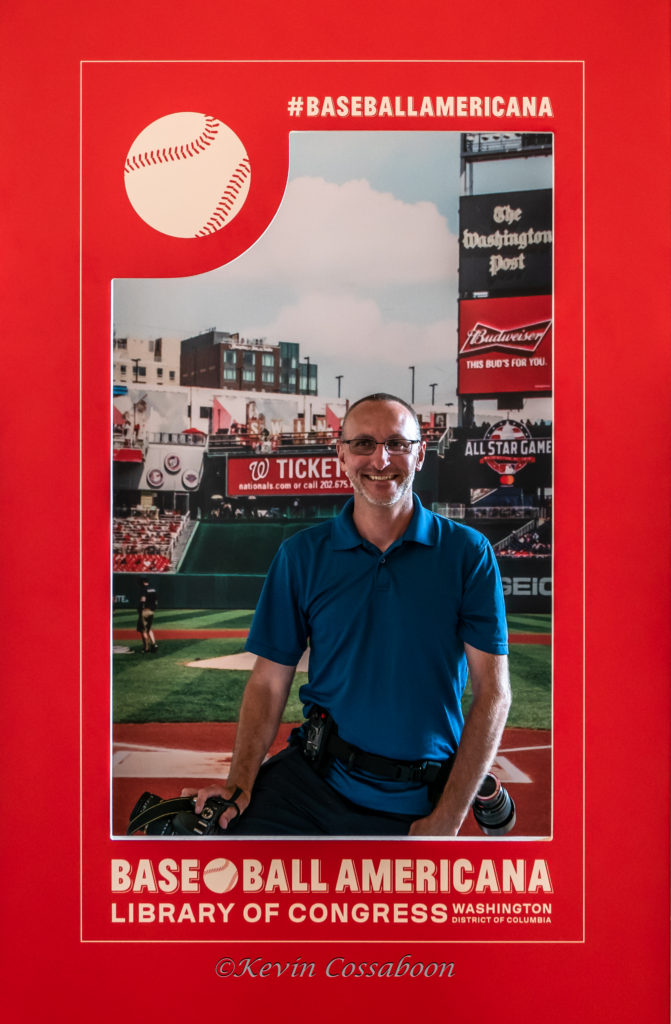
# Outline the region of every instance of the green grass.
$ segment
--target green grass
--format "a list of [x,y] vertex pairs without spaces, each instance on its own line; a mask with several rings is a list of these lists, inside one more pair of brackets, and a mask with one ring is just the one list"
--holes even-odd
[[[131,653],[113,655],[113,719],[117,722],[172,722],[237,721],[242,693],[248,677],[248,671],[189,667],[189,663],[242,652],[243,640],[160,640],[159,650],[153,655],[141,655],[139,639],[128,644],[122,642],[119,646],[131,646]],[[296,722],[301,716],[301,705],[297,695],[298,687],[308,680],[306,673],[297,673],[282,721]]]
[[[162,629],[168,630],[179,629],[185,630],[208,629],[246,629],[250,626],[254,610],[232,610],[226,611],[215,609],[205,610],[171,609],[163,610],[159,608],[155,621],[157,633]],[[135,629],[137,620],[137,611],[124,608],[113,612],[113,629]]]
[[[115,722],[225,722],[237,720],[239,707],[248,672],[189,667],[187,663],[241,652],[245,648],[243,639],[214,639],[170,640],[161,638],[161,629],[247,628],[252,612],[191,611],[167,611],[157,614],[156,625],[159,650],[155,655],[141,655],[139,638],[130,642],[120,641],[120,646],[130,646],[132,653],[113,655],[113,717]],[[512,644],[510,656],[510,665],[513,702],[508,721],[510,727],[548,729],[551,725],[551,649],[548,645]],[[550,616],[516,615],[508,619],[511,633],[550,632]],[[295,678],[283,718],[284,722],[296,722],[303,716],[297,690],[308,679],[305,673],[298,673]],[[114,614],[113,628],[135,628],[135,614],[125,610]],[[464,698],[465,709],[470,703],[470,690]]]
[[[254,610],[223,611],[218,609],[204,610],[174,609],[158,610],[156,621],[157,629],[244,629],[250,626]],[[508,624],[510,633],[529,633],[534,632],[547,633],[551,632],[551,614],[532,614],[512,614],[508,616]],[[124,608],[113,612],[113,629],[136,629],[137,611]]]
[[551,633],[551,614],[537,614],[533,613],[521,614],[509,614],[507,617],[509,633]]

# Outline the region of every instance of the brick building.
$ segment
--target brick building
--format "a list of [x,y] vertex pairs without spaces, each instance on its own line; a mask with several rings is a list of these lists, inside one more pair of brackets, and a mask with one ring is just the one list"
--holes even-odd
[[237,333],[230,333],[211,329],[181,342],[180,368],[180,385],[246,391],[312,395],[317,395],[317,366],[307,357],[301,360],[298,343],[287,342],[271,345],[264,339],[244,339]]

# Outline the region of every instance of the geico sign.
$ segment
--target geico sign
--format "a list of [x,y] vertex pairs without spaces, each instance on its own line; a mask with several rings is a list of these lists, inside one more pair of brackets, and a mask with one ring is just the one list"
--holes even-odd
[[552,582],[551,577],[512,577],[502,576],[502,580],[503,592],[505,596],[531,596],[529,595],[551,596],[552,592]]

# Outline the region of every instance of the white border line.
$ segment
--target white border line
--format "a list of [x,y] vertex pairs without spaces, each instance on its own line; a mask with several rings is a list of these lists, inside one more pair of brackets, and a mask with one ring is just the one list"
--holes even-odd
[[[586,83],[586,63],[584,59],[526,60],[494,59],[280,59],[242,59],[218,60],[135,60],[79,60],[80,98],[79,105],[79,433],[79,701],[80,748],[79,753],[80,791],[79,797],[80,815],[80,881],[80,942],[84,944],[136,944],[149,945],[214,943],[222,940],[180,939],[176,940],[88,939],[84,937],[83,802],[83,452],[83,250],[83,72],[86,65],[179,64],[221,65],[238,64],[303,64],[316,66],[357,64],[416,65],[493,65],[500,64],[508,67],[532,65],[576,65],[582,68],[582,160],[582,424],[582,745],[582,935],[581,939],[515,940],[506,939],[484,940],[449,939],[452,944],[561,945],[584,944],[586,927],[585,910],[586,860],[585,836],[586,820],[585,798],[586,786],[585,746],[586,740],[586,627],[585,612],[586,590],[586,449],[585,426],[586,421],[585,348],[586,320],[586,241],[585,237],[586,139],[585,109]],[[363,939],[352,940],[334,939],[330,940],[310,940],[312,944],[368,944],[373,940]],[[397,944],[410,941],[417,945],[433,944],[435,940],[375,940],[380,944]],[[248,937],[237,941],[253,944],[277,943],[277,940],[264,940]],[[552,823],[554,819],[554,787],[551,786]],[[555,198],[554,177],[557,163],[553,163],[553,209]],[[555,406],[554,391],[555,361],[553,357],[553,411]],[[554,628],[552,642],[552,665],[554,665]],[[553,258],[553,314],[555,300]],[[284,938],[282,944],[301,941]],[[554,623],[554,590],[553,586],[552,619]],[[554,751],[551,776],[554,780]],[[554,453],[553,449],[553,483],[554,479]],[[448,940],[436,940],[441,945]]]

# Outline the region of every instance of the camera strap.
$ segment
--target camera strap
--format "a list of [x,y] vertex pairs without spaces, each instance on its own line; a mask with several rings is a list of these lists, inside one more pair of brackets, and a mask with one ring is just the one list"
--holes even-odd
[[[180,797],[161,801],[147,808],[131,818],[126,834],[131,835],[137,831],[145,828],[149,825],[167,818],[172,818],[176,813],[187,811],[193,812],[194,802],[192,797]],[[144,794],[139,803],[149,794]]]

